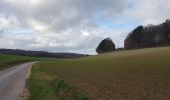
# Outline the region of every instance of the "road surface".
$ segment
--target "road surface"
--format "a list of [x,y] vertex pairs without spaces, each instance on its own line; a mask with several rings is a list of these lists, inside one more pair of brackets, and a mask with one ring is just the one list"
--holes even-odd
[[10,68],[2,71],[0,71],[0,100],[20,100],[20,98],[24,90],[26,80],[28,77],[28,75],[30,71],[31,67],[35,62],[29,62],[31,63],[27,63],[23,64],[13,67]]

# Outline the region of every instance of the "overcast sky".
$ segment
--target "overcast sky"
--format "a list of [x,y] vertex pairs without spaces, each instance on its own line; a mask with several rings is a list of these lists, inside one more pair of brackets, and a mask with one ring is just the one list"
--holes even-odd
[[129,32],[139,25],[158,24],[170,18],[170,0],[0,0],[0,48],[22,49],[31,50],[36,50],[60,52],[69,52],[95,54],[95,49],[101,40],[105,38],[110,37],[115,43],[117,47],[123,47],[125,37],[126,37]]

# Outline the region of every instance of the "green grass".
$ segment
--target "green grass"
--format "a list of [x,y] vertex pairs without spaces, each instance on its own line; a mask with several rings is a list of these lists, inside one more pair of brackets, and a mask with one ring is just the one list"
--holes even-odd
[[33,57],[22,56],[12,55],[4,54],[0,54],[0,70],[2,70],[10,67],[16,65],[14,64],[24,63],[22,62],[36,61],[41,61],[48,60],[48,58]]
[[[91,100],[169,100],[170,96],[170,47],[165,47],[163,48],[154,48],[134,50],[123,51],[119,51],[111,53],[108,53],[100,55],[87,57],[78,59],[66,60],[54,61],[42,62],[35,65],[32,70],[32,74],[28,82],[29,89],[31,93],[30,100],[80,100],[78,99],[69,99],[69,95],[65,95],[66,99],[58,99],[58,94],[54,91],[58,85],[51,84],[54,80],[56,83],[63,79],[65,83],[74,89],[78,95],[83,95],[87,96]],[[67,94],[68,90],[65,94]]]
[[29,98],[29,100],[87,100],[87,97],[82,94],[76,89],[75,88],[70,86],[66,81],[58,78],[54,76],[50,76],[45,74],[46,72],[46,68],[40,68],[39,64],[35,64],[33,68],[32,67],[32,72],[31,77],[28,81],[27,87],[28,86],[29,86],[29,90],[31,94]]

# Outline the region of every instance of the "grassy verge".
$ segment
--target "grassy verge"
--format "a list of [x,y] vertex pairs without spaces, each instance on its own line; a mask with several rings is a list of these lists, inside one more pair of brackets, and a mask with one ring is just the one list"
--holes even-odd
[[41,67],[40,66],[39,64],[35,64],[33,68],[32,69],[32,73],[28,81],[28,85],[30,93],[30,95],[29,100],[87,100],[86,96],[85,96],[78,91],[78,90],[73,87],[69,86],[69,85],[66,81],[59,78],[55,76],[50,75],[47,71],[49,69]]
[[2,70],[8,68],[17,64],[18,64],[26,62],[35,61],[44,61],[49,59],[47,58],[34,57],[20,56],[12,55],[4,54],[0,54],[0,70]]
[[[64,79],[69,85],[74,87],[78,89],[82,93],[88,96],[89,99],[94,100],[169,100],[170,96],[170,47],[164,48],[155,48],[135,50],[123,51],[108,53],[100,55],[77,59],[69,60],[54,61],[42,62],[37,65],[33,67],[32,72],[31,79],[30,77],[29,83],[31,94],[30,100],[40,100],[38,99],[47,100],[57,100],[58,94],[59,93],[55,91],[58,85],[52,85],[54,84],[58,84],[58,79]],[[65,99],[68,100],[75,100],[73,99]],[[65,98],[68,96],[64,94]]]

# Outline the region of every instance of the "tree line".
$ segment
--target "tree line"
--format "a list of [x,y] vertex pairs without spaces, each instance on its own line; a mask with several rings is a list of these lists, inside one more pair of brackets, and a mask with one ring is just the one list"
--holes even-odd
[[143,48],[152,47],[162,46],[166,46],[170,45],[170,20],[166,20],[164,23],[157,25],[140,26],[139,26],[136,28],[131,32],[129,34],[125,40],[124,45],[125,49]]
[[[124,42],[124,49],[130,49],[145,48],[152,47],[165,46],[169,46],[170,44],[170,21],[168,18],[164,23],[156,25],[140,26],[139,26],[129,33]],[[110,52],[116,50],[115,48],[115,44],[114,43],[110,38],[103,39],[96,49],[96,52],[100,54],[101,53]]]

